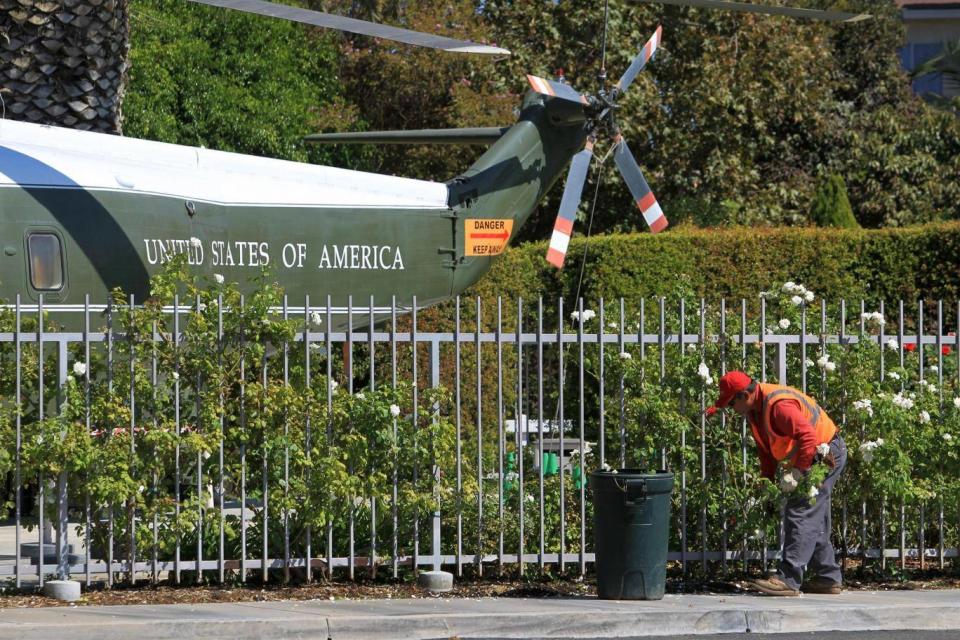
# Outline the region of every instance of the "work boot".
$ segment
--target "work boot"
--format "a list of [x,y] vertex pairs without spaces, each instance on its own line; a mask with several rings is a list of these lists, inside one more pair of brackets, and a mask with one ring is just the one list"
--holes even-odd
[[817,576],[803,583],[801,587],[801,591],[808,593],[836,595],[842,593],[842,585],[828,578]]
[[750,583],[753,588],[766,595],[773,596],[799,596],[799,591],[790,587],[780,577],[772,576],[766,579],[759,579],[755,580]]

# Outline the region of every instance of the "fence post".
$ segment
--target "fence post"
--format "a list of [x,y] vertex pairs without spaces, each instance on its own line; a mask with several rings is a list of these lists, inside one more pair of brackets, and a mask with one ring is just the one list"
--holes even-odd
[[[432,518],[432,550],[433,562],[432,571],[441,571],[441,516],[440,493],[440,469],[434,458],[432,462],[432,470],[434,482],[434,503],[435,507]],[[429,372],[431,388],[435,389],[440,386],[440,348],[439,339],[435,337],[429,343]],[[435,420],[439,410],[439,404],[435,403],[432,408],[433,419]]]
[[[58,485],[57,555],[58,559],[57,580],[69,580],[68,514],[68,479],[66,469],[59,474]],[[62,398],[67,380],[67,343],[61,339],[58,343],[58,389],[61,396],[58,400],[58,405],[62,404]],[[41,563],[44,551],[41,544]]]

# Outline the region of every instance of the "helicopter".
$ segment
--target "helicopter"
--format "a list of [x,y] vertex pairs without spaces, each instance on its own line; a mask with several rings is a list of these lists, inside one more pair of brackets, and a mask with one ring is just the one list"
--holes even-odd
[[[506,127],[320,134],[305,136],[312,143],[437,144],[483,144],[489,147],[467,170],[446,182],[434,182],[299,163],[8,120],[0,121],[0,297],[78,310],[86,299],[105,300],[118,288],[142,302],[149,294],[149,277],[180,254],[194,271],[215,280],[242,282],[269,267],[291,300],[311,299],[341,308],[352,302],[428,306],[456,296],[483,276],[569,166],[546,260],[562,269],[595,145],[602,137],[611,143],[616,165],[652,233],[663,230],[669,223],[615,120],[618,102],[659,49],[664,34],[659,26],[612,88],[603,81],[595,94],[582,93],[562,80],[530,76],[516,122]],[[505,56],[506,49],[258,0],[189,0],[198,3],[351,32],[454,53]],[[852,22],[869,15],[713,0],[640,0],[650,2]]]

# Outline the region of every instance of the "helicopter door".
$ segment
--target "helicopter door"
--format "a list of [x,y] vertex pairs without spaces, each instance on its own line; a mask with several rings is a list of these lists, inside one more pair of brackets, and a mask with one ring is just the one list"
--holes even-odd
[[66,266],[64,244],[61,235],[54,229],[28,229],[25,240],[28,266],[27,274],[30,296],[35,299],[42,293],[45,301],[56,302],[64,300],[67,292]]

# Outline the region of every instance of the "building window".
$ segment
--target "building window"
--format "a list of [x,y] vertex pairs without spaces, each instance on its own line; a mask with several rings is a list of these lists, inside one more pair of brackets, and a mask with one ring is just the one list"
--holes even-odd
[[63,285],[63,264],[60,237],[50,233],[32,233],[28,239],[30,277],[33,288],[37,290],[60,290]]

